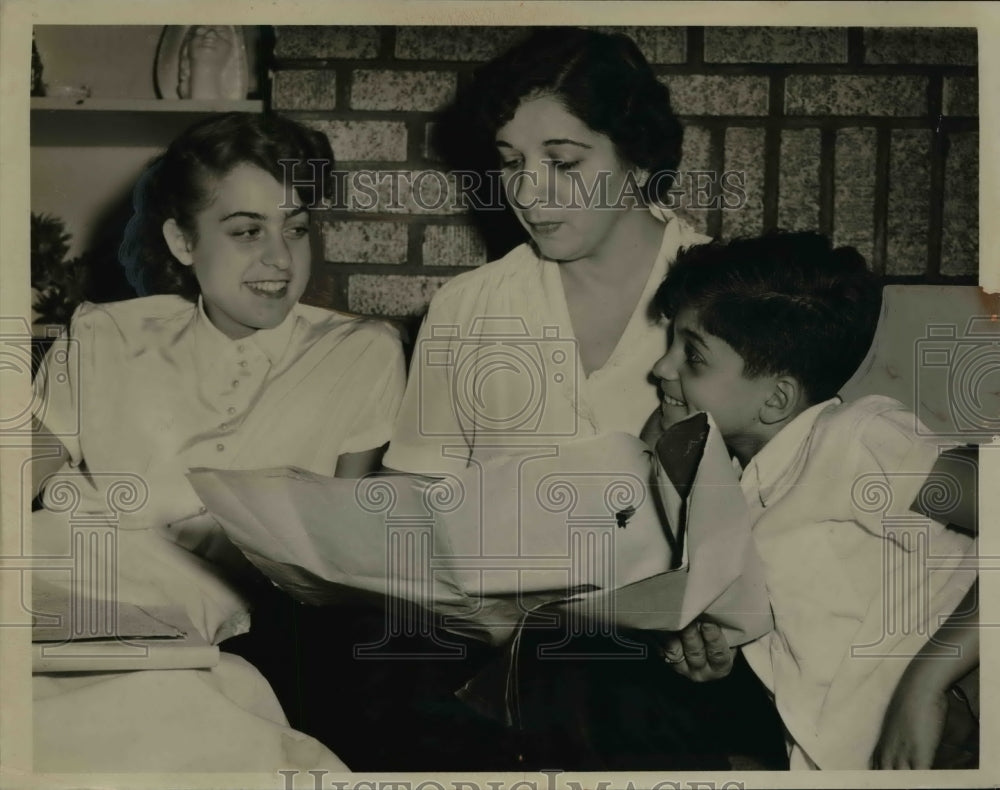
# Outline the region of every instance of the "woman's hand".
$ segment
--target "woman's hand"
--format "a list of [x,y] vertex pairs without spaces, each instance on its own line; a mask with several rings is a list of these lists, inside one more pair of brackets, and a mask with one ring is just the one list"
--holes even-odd
[[943,732],[948,705],[946,692],[916,688],[904,681],[896,689],[883,722],[882,732],[872,758],[872,767],[880,770],[904,769],[919,770],[930,769]]
[[732,669],[737,648],[730,647],[724,634],[717,624],[703,621],[695,621],[676,634],[671,635],[663,649],[664,660],[674,671],[697,682],[721,679],[729,675]]

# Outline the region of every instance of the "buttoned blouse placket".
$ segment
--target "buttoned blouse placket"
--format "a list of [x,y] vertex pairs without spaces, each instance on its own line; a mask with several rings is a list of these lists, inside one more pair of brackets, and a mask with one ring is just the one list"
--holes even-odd
[[[222,417],[214,425],[206,424],[189,450],[200,462],[225,467],[230,456],[227,438],[232,435],[236,425],[240,422],[256,391],[264,382],[270,367],[268,358],[253,339],[253,335],[235,341],[225,336],[212,324],[199,303],[189,339],[192,343],[199,376],[197,385],[199,398],[209,409]],[[211,457],[195,448],[207,441],[213,448]]]
[[231,436],[238,427],[251,402],[266,380],[271,365],[267,356],[250,338],[237,342],[233,348],[234,354],[227,362],[223,373],[225,379],[217,395],[220,411],[224,410],[225,420],[218,425],[219,433],[215,448],[226,460],[230,457],[232,448],[227,446],[226,437]]
[[[218,422],[206,426],[186,450],[189,466],[201,465],[227,468],[238,449],[238,432],[249,409],[267,380],[271,367],[270,359],[254,339],[254,335],[238,340],[230,340],[213,327],[199,305],[191,337],[200,375],[197,385],[199,397],[206,406],[218,415]],[[202,506],[197,513],[203,515],[208,511]]]

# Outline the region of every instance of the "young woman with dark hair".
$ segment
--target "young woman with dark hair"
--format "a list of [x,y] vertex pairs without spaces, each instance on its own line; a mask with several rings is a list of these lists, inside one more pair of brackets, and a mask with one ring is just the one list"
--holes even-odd
[[[83,496],[82,509],[104,510],[112,473],[133,473],[145,479],[148,499],[132,519],[141,537],[126,540],[154,548],[166,539],[210,559],[234,553],[186,480],[185,471],[196,466],[239,468],[292,465],[331,475],[357,477],[377,468],[402,394],[406,372],[396,332],[379,323],[300,304],[311,270],[310,213],[322,206],[334,158],[326,137],[284,117],[232,113],[202,121],[182,133],[145,171],[134,190],[134,212],[120,250],[121,261],[140,298],[105,304],[84,303],[75,313],[68,334],[55,341],[34,382],[36,429],[58,439],[59,452],[35,470],[36,487],[44,484],[47,473],[68,465]],[[237,620],[205,623],[212,639],[240,629]]]
[[322,134],[283,116],[229,113],[192,125],[146,168],[133,190],[133,214],[126,228],[118,256],[129,281],[139,296],[173,293],[195,303],[201,292],[196,273],[174,255],[163,231],[164,223],[172,219],[193,243],[198,239],[197,216],[212,203],[216,184],[239,166],[256,168],[283,185],[283,200],[289,203],[297,197],[308,210],[321,208],[332,187],[333,155],[328,139]]
[[[244,469],[291,465],[328,475],[358,477],[378,467],[404,387],[403,353],[396,333],[380,323],[301,304],[311,268],[310,214],[322,206],[333,158],[327,138],[286,118],[228,113],[206,119],[183,132],[148,168],[134,189],[134,210],[119,256],[140,298],[78,307],[67,334],[55,340],[34,381],[35,486],[42,489],[43,510],[32,514],[33,551],[38,555],[68,557],[74,516],[89,525],[108,518],[115,529],[102,563],[79,562],[84,575],[72,578],[73,590],[105,590],[110,599],[164,613],[180,608],[205,639],[216,645],[248,629],[250,602],[268,588],[207,513],[184,475],[192,466]],[[290,727],[265,679],[242,658],[224,652],[211,670],[104,674],[96,687],[88,676],[35,676],[36,764],[48,770],[116,772],[132,770],[244,770],[271,772],[297,766],[345,769],[338,758]],[[254,611],[254,634],[259,644],[275,633]]]

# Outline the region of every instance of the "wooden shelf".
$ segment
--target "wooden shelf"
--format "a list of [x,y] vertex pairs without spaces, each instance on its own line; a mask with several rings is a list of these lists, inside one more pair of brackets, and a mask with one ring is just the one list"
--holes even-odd
[[257,113],[264,111],[264,103],[259,100],[180,100],[92,98],[34,97],[31,101],[31,146],[164,146],[186,127],[207,115],[233,111]]
[[94,98],[78,99],[59,97],[32,97],[31,102],[31,111],[61,111],[84,112],[90,111],[127,113],[144,112],[216,113],[233,111],[248,112],[259,112],[263,110],[263,102],[259,100],[207,100]]

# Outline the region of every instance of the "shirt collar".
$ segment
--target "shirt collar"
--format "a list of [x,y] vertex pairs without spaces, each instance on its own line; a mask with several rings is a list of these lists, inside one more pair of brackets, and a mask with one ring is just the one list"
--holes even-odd
[[661,242],[647,286],[642,298],[646,301],[659,286],[682,243],[681,237],[686,229],[685,224],[670,210],[652,203],[649,207],[650,213],[665,225],[664,232],[661,238]]
[[244,338],[235,340],[228,337],[212,323],[204,309],[203,297],[199,296],[197,304],[197,315],[195,321],[195,331],[199,350],[205,351],[208,359],[217,359],[226,354],[231,354],[234,348],[242,343],[252,343],[264,353],[273,368],[282,357],[287,348],[295,322],[295,311],[294,307],[278,326],[268,329],[260,329]]
[[814,405],[798,415],[775,435],[748,463],[741,476],[741,487],[747,497],[755,496],[765,508],[772,498],[789,478],[796,479],[805,455],[808,439],[819,416],[828,407],[842,403],[838,396]]

